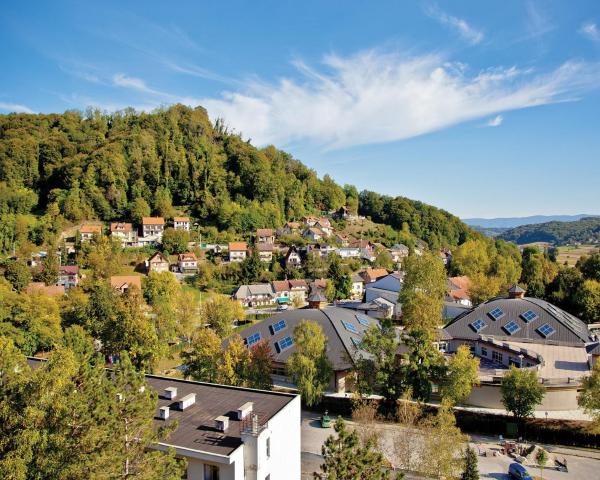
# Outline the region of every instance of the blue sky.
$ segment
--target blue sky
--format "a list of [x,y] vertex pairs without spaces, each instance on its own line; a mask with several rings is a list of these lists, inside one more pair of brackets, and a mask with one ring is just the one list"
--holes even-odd
[[5,2],[0,13],[0,32],[2,71],[0,78],[0,111],[59,112],[91,106],[113,111],[127,106],[147,110],[177,102],[205,106],[213,118],[223,117],[228,125],[258,145],[272,143],[287,150],[321,174],[330,173],[337,181],[393,195],[403,195],[439,206],[460,216],[520,216],[536,214],[600,213],[600,1],[439,1],[405,2],[321,1],[205,2],[109,1],[97,2],[56,1]]

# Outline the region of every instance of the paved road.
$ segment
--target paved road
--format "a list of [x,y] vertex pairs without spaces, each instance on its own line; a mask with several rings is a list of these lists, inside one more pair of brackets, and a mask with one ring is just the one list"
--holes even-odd
[[[302,480],[312,478],[312,472],[319,471],[319,467],[322,462],[321,447],[329,435],[334,433],[333,428],[322,429],[318,420],[320,413],[302,411],[302,420],[301,436],[302,446]],[[561,459],[566,458],[569,466],[569,473],[561,472],[551,468],[544,469],[543,476],[544,480],[600,479],[600,455],[595,452],[588,452],[583,450],[569,449],[549,445],[544,447],[550,452],[558,450],[557,456]],[[506,472],[513,459],[498,452],[498,456],[478,456],[479,464],[480,478],[500,480],[509,478]],[[472,445],[479,451],[497,451],[498,447],[493,438],[474,435],[472,439]],[[527,466],[531,475],[539,477],[540,473],[538,467]],[[409,475],[407,479],[417,478]]]

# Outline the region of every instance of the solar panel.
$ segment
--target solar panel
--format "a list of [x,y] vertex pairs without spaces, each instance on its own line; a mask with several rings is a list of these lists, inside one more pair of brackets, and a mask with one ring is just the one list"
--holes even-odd
[[531,322],[537,318],[538,316],[536,313],[531,310],[529,310],[521,314],[521,316],[527,323]]
[[293,341],[291,337],[287,336],[278,342],[276,342],[276,346],[278,347],[278,351],[281,351],[286,349],[292,346],[293,345]]
[[261,337],[260,331],[255,333],[246,338],[246,342],[247,346],[251,346],[260,341]]
[[351,340],[354,345],[356,348],[360,348],[361,341],[355,338],[356,337],[351,337]]
[[370,324],[368,318],[367,318],[364,316],[360,315],[356,315],[356,317],[359,323],[364,326],[368,328]]
[[272,329],[274,333],[278,332],[286,328],[286,325],[285,320],[281,320],[272,325]]
[[352,324],[344,321],[342,322],[345,328],[349,331],[357,334],[359,333],[356,327]]
[[488,315],[492,317],[494,320],[498,320],[500,318],[504,316],[504,314],[503,310],[499,308],[495,308],[495,309],[489,312]]
[[478,332],[487,326],[483,320],[479,319],[478,319],[473,322],[469,325],[476,331],[474,332]]
[[555,333],[555,329],[553,327],[546,323],[538,328],[537,331],[545,338],[547,338],[551,336],[551,335]]
[[504,325],[503,328],[509,335],[513,335],[515,333],[520,329],[519,325],[515,322],[511,321]]

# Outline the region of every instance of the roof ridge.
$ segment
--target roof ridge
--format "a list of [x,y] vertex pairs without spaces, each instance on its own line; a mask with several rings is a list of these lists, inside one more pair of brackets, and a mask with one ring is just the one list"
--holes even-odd
[[[342,345],[346,351],[351,362],[354,364],[356,363],[354,358],[351,352],[349,351],[347,346],[339,332],[337,327],[330,316],[326,313],[325,308],[319,310],[324,314],[331,324]],[[340,308],[338,307],[333,307],[336,308]]]

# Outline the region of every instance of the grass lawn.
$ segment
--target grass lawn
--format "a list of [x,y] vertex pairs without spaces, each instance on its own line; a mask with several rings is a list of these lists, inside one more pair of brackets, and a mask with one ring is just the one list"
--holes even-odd
[[597,245],[581,245],[579,246],[566,246],[558,247],[559,252],[557,260],[559,264],[564,264],[566,261],[569,266],[574,266],[580,257],[585,255],[589,255],[600,249]]
[[250,321],[246,323],[244,323],[242,324],[235,327],[234,326],[233,332],[234,334],[243,332],[244,330],[252,326],[255,322],[254,321]]
[[178,378],[183,378],[182,372],[174,368],[182,364],[179,351],[177,350],[170,355],[171,359],[169,356],[161,358],[156,366],[155,370],[158,375],[165,375],[172,376]]

